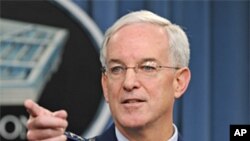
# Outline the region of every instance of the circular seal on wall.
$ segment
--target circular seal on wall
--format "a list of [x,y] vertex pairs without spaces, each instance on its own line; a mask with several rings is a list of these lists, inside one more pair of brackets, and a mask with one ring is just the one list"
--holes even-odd
[[53,111],[55,110],[64,109],[68,111],[69,115],[68,119],[69,123],[68,130],[86,137],[94,136],[100,133],[107,125],[110,118],[110,113],[108,107],[103,98],[100,80],[101,76],[99,57],[99,50],[102,40],[102,34],[96,25],[87,14],[71,2],[66,0],[54,1],[1,1],[1,20],[0,41],[1,45],[0,58],[0,69],[1,75],[0,79],[1,83],[0,92],[0,117],[0,140],[26,140],[26,129],[25,127],[28,117],[27,113],[23,105],[24,100],[28,98]]

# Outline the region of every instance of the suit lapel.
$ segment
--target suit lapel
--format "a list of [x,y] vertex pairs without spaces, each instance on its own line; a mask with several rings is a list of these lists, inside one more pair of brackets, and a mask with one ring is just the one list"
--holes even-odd
[[115,133],[115,127],[113,123],[108,129],[109,130],[107,130],[102,134],[101,135],[96,137],[96,141],[117,141],[117,139]]

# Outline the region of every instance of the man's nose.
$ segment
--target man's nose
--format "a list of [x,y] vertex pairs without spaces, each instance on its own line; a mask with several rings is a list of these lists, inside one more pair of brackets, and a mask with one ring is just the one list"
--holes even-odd
[[137,71],[136,73],[135,69],[127,69],[126,73],[124,77],[123,85],[123,89],[127,91],[131,91],[132,90],[140,87],[140,82],[138,80]]

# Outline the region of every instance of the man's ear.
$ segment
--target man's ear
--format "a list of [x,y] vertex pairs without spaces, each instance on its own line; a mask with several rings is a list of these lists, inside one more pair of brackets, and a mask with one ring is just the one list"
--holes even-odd
[[191,73],[188,67],[183,67],[185,68],[182,68],[176,71],[174,81],[175,97],[176,98],[177,98],[181,97],[186,90],[189,84],[191,77]]
[[104,97],[107,103],[109,102],[108,93],[108,87],[107,89],[108,85],[107,87],[107,80],[108,82],[107,77],[105,74],[102,74],[102,78],[101,78],[103,93]]

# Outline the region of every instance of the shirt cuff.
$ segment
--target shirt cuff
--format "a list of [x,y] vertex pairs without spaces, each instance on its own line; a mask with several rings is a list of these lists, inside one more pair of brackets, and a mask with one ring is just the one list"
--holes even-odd
[[77,135],[71,132],[66,132],[63,134],[67,137],[67,141],[87,141],[85,139],[80,136]]

